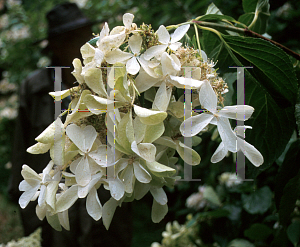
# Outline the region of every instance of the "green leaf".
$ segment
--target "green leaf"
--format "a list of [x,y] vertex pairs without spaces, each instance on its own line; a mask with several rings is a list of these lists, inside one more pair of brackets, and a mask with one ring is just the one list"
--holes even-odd
[[211,218],[217,218],[226,217],[231,214],[230,213],[228,210],[224,209],[217,209],[213,211],[203,212],[198,214],[198,217],[199,219],[208,218],[206,217]]
[[248,37],[235,36],[223,35],[224,40],[235,53],[243,58],[247,62],[254,66],[249,71],[252,76],[259,80],[259,84],[272,96],[275,101],[280,101],[285,106],[293,105],[296,103],[297,91],[297,79],[291,62],[287,54],[282,51],[281,49],[267,41],[260,39]]
[[[294,111],[294,107],[282,108],[279,102],[274,101],[272,97],[258,85],[258,81],[249,74],[245,73],[245,104],[253,106],[255,110],[251,118],[245,122],[246,125],[250,125],[254,129],[246,131],[246,141],[255,146],[260,151],[264,158],[264,163],[258,168],[254,167],[246,158],[247,173],[246,176],[249,178],[255,178],[259,173],[272,165],[277,158],[281,155],[290,139],[295,127]],[[275,133],[281,133],[279,134],[274,134]]]
[[250,194],[251,195],[242,194],[242,199],[243,207],[248,213],[253,214],[258,214],[258,213],[262,214],[266,212],[270,207],[272,203],[272,192],[269,187],[265,186],[260,189]]
[[211,59],[215,62],[217,62],[217,66],[216,67],[224,73],[225,72],[233,72],[232,69],[227,68],[230,66],[235,64],[230,56],[230,55],[226,49],[224,44],[219,38],[216,34],[209,31],[203,30],[202,33],[202,37],[201,41],[202,45],[202,48],[210,59]]
[[284,188],[290,179],[294,178],[298,174],[299,170],[300,150],[300,140],[296,140],[298,141],[293,142],[287,152],[284,160],[276,177],[275,188],[275,201],[277,209],[279,209],[280,202],[282,198],[283,194]]
[[255,32],[262,34],[266,32],[267,24],[268,19],[270,15],[269,8],[270,8],[269,1],[267,0],[243,0],[243,8],[245,12],[246,13],[241,16],[240,16],[238,20],[248,26],[250,30],[252,30]]
[[287,233],[289,240],[293,243],[294,247],[295,245],[296,247],[299,242],[300,238],[300,222],[298,221],[293,222],[290,226],[289,224],[289,227],[287,229]]
[[256,223],[252,225],[250,225],[252,226],[248,229],[244,231],[244,236],[250,239],[250,240],[257,241],[261,241],[265,240],[273,233],[272,229],[271,229],[267,226],[264,224]]
[[222,13],[217,6],[213,3],[211,3],[208,7],[208,8],[205,15],[212,14],[222,15]]
[[279,223],[285,227],[287,226],[290,220],[290,216],[291,214],[294,210],[296,201],[300,193],[299,189],[300,187],[300,180],[299,171],[297,175],[297,176],[289,180],[289,181],[284,188],[282,197],[280,203],[278,212],[279,212]]
[[95,47],[96,47],[96,44],[99,39],[99,37],[96,37],[87,42],[90,44]]
[[299,87],[298,93],[297,102],[295,106],[295,113],[296,123],[298,128],[298,132],[300,136],[300,89]]

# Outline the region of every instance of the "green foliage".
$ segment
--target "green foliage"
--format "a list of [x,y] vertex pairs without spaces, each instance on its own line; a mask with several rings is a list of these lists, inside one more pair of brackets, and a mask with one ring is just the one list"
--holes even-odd
[[298,221],[293,222],[290,226],[289,224],[289,227],[287,229],[287,233],[289,240],[294,244],[292,245],[297,246],[299,242],[300,238],[300,222]]
[[[300,145],[298,140],[291,145],[282,164],[277,159],[286,148],[292,134],[297,127],[300,131],[300,93],[295,72],[295,67],[290,58],[284,51],[267,41],[261,39],[245,37],[243,33],[230,31],[226,27],[246,27],[259,34],[270,33],[275,40],[299,49],[299,41],[295,37],[297,28],[291,28],[293,23],[299,23],[299,3],[290,3],[291,9],[284,11],[270,9],[269,0],[243,0],[243,15],[240,8],[233,8],[240,5],[240,1],[216,1],[209,6],[205,15],[201,16],[198,20],[219,25],[201,30],[200,37],[201,47],[212,61],[218,61],[215,67],[224,77],[232,90],[225,98],[225,106],[235,99],[235,89],[236,72],[228,66],[253,66],[253,69],[245,69],[245,103],[255,108],[254,116],[245,123],[252,126],[253,130],[247,130],[246,140],[260,151],[264,158],[264,164],[259,168],[255,168],[247,160],[247,178],[256,178],[255,184],[258,188],[253,193],[252,189],[253,183],[249,182],[229,188],[218,183],[216,177],[225,171],[233,170],[235,167],[232,156],[227,157],[219,164],[211,164],[209,159],[218,145],[218,140],[211,142],[211,135],[202,135],[203,142],[196,148],[202,158],[199,171],[195,171],[194,177],[201,178],[212,190],[204,197],[213,204],[205,207],[187,222],[186,227],[200,227],[199,236],[208,243],[216,242],[221,246],[255,246],[247,240],[251,240],[257,246],[273,246],[288,246],[288,240],[296,247],[299,242],[299,223],[294,219],[300,216],[294,213],[299,197],[299,155]],[[9,73],[9,81],[18,85],[37,65],[42,56],[40,46],[31,44],[46,36],[45,13],[58,3],[63,2],[59,0],[44,1],[36,0],[25,0],[22,5],[2,10],[1,14],[9,14],[9,25],[1,30],[1,48],[0,69]],[[109,21],[112,26],[121,24],[121,14],[129,11],[135,14],[136,24],[142,24],[140,20],[151,23],[155,30],[161,25],[176,24],[189,20],[204,13],[209,1],[172,1],[166,2],[156,1],[102,1],[90,0],[82,10],[93,20],[100,19]],[[5,120],[0,123],[1,137],[0,149],[1,181],[7,181],[8,173],[3,167],[9,160],[12,132],[11,121]],[[177,201],[170,210],[176,217],[181,217],[192,210],[183,209],[186,196],[194,191],[197,185],[192,184],[181,185],[180,193],[176,194]],[[23,38],[11,39],[12,36],[2,37],[11,30],[21,30],[25,27],[30,27],[30,36]],[[261,177],[276,176],[276,183],[268,183]],[[272,229],[276,222],[283,226],[284,230]],[[196,37],[192,35],[191,45],[197,47]],[[273,192],[275,192],[276,212],[273,199]],[[94,30],[99,33],[99,25]],[[278,220],[274,212],[279,213]],[[221,224],[223,229],[217,231]],[[89,43],[96,43],[95,39]],[[287,35],[285,30],[290,30]],[[269,216],[275,217],[270,220]]]
[[248,229],[244,231],[244,235],[253,241],[263,241],[267,239],[273,232],[269,227],[264,224],[256,223],[252,225],[250,225],[252,226]]
[[242,199],[243,207],[248,213],[253,214],[258,214],[258,213],[262,214],[266,212],[270,207],[272,204],[272,192],[269,187],[265,186],[264,187],[250,194],[251,195],[242,194]]
[[270,15],[269,9],[270,9],[269,1],[267,0],[243,0],[243,8],[245,13],[241,17],[240,15],[239,21],[247,25],[249,29],[261,34],[264,34],[266,31],[268,19]]

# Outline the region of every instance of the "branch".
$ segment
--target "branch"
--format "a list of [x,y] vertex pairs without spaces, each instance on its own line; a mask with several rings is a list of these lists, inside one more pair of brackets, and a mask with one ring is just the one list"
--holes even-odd
[[212,27],[217,27],[222,28],[227,30],[232,31],[239,33],[243,33],[246,36],[264,39],[264,40],[268,41],[282,49],[284,51],[291,56],[297,59],[298,60],[300,60],[300,54],[297,53],[288,48],[281,44],[277,42],[267,38],[247,28],[240,28],[233,26],[207,22],[201,21],[192,20],[191,22],[196,23],[203,26]]

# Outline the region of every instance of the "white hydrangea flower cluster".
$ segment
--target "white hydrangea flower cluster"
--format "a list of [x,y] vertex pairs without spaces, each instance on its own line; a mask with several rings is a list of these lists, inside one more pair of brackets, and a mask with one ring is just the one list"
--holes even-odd
[[225,186],[229,188],[240,184],[244,181],[238,176],[235,173],[225,172],[223,173],[219,176],[219,180],[220,184],[225,184]]
[[[106,22],[99,35],[81,47],[83,62],[76,58],[73,62],[74,69],[73,74],[79,85],[70,89],[49,94],[57,100],[70,96],[72,100],[69,109],[62,114],[68,113],[64,124],[59,117],[36,138],[37,143],[29,148],[28,152],[34,154],[44,153],[50,150],[51,160],[42,174],[38,174],[27,165],[23,166],[22,175],[24,179],[20,184],[19,189],[24,192],[19,201],[21,207],[25,208],[30,201],[38,200],[37,215],[42,220],[45,216],[54,229],[61,230],[61,226],[69,230],[68,210],[79,198],[86,198],[87,213],[95,220],[102,219],[107,230],[117,207],[123,203],[141,199],[150,191],[153,197],[152,216],[153,223],[161,221],[168,211],[167,198],[162,186],[172,187],[177,179],[175,150],[184,161],[190,165],[198,165],[201,159],[198,153],[182,142],[183,137],[194,136],[210,123],[217,125],[224,145],[216,151],[224,153],[223,149],[236,153],[235,142],[237,137],[231,128],[228,120],[245,110],[247,120],[254,110],[249,106],[228,106],[219,111],[218,105],[223,101],[222,95],[227,89],[226,83],[218,76],[213,68],[214,63],[207,60],[205,53],[189,47],[183,47],[180,41],[189,29],[189,24],[179,26],[171,36],[163,24],[155,33],[149,25],[142,24],[139,29],[133,21],[134,16],[128,13],[123,16],[124,26],[117,26],[110,31]],[[197,114],[185,120],[184,107],[184,96],[175,97],[177,88],[192,90],[192,107],[201,106],[210,112]],[[102,186],[110,191],[111,197],[103,206],[96,191]],[[183,67],[193,67],[190,78],[185,78]],[[186,132],[184,126],[189,123],[192,127],[191,133]],[[255,149],[252,154],[261,157],[260,153]],[[146,108],[144,99],[151,105]],[[187,151],[190,155],[184,155]]]
[[23,237],[17,240],[12,240],[6,244],[0,244],[0,247],[39,247],[43,246],[41,244],[42,240],[41,235],[42,229],[39,227],[31,234],[29,236]]

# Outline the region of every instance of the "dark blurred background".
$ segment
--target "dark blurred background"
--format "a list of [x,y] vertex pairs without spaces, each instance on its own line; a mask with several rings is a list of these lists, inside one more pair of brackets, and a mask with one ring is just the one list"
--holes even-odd
[[[18,88],[21,82],[30,72],[48,65],[50,61],[43,51],[46,41],[33,45],[34,42],[46,37],[46,24],[45,15],[53,6],[66,1],[56,0],[0,0],[0,243],[6,243],[23,235],[16,208],[7,201],[6,189],[10,170],[11,147],[18,102]],[[93,20],[103,20],[108,22],[110,29],[117,25],[122,25],[122,17],[124,13],[129,12],[135,15],[134,22],[138,25],[144,23],[151,24],[155,31],[162,24],[166,25],[177,24],[204,14],[208,6],[213,1],[207,0],[180,0],[172,1],[150,0],[131,0],[127,1],[117,0],[72,0],[82,9],[86,16]],[[199,184],[193,183],[180,184],[180,189],[169,190],[169,201],[170,212],[164,221],[159,224],[151,223],[151,210],[152,200],[150,194],[141,202],[134,202],[134,214],[135,218],[134,225],[135,231],[133,241],[133,246],[148,246],[155,241],[161,242],[161,233],[165,227],[166,222],[176,219],[184,222],[185,216],[189,211],[184,208],[186,198],[198,188]],[[299,53],[300,49],[299,42],[300,18],[300,1],[281,1],[270,1],[270,15],[267,33],[276,41]],[[214,0],[214,4],[226,15],[232,16],[236,19],[243,14],[242,1],[234,0]],[[215,184],[217,175],[222,171],[226,171],[226,167],[221,168],[212,164],[207,170],[210,154],[207,159],[203,159],[199,170],[195,171],[194,176],[201,174],[201,178],[205,177],[209,184]],[[201,156],[207,156],[207,152],[213,152],[217,146],[212,144]],[[94,33],[99,33],[104,22],[94,25]],[[210,143],[210,134],[202,136],[202,141]],[[201,151],[196,149],[201,155]]]

